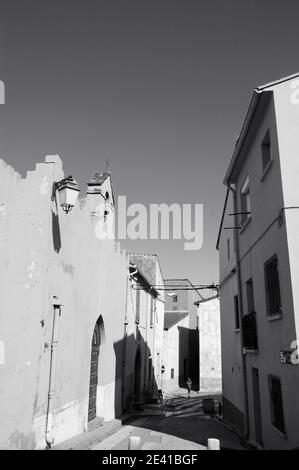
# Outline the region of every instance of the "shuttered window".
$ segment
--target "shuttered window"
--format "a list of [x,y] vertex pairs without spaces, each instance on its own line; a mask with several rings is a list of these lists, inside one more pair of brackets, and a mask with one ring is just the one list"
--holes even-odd
[[272,424],[278,429],[285,434],[285,425],[283,407],[281,383],[279,378],[274,376],[269,376],[269,387],[271,407],[271,416]]
[[240,328],[240,321],[239,310],[239,306],[238,295],[237,295],[235,296],[234,297],[234,304],[235,322],[235,330],[239,330]]
[[274,315],[280,313],[281,306],[280,287],[279,281],[278,262],[276,255],[269,260],[265,264],[265,278],[266,296],[267,312],[269,316]]

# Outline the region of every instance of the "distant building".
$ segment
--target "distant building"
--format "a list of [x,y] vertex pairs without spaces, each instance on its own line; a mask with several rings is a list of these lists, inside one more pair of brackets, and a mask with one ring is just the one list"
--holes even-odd
[[220,258],[220,289],[223,377],[223,402],[224,418],[241,432],[254,444],[265,449],[290,449],[299,447],[298,427],[299,417],[299,370],[297,353],[299,298],[298,282],[299,278],[299,206],[298,202],[299,146],[299,74],[256,88],[254,93],[224,181],[228,187],[217,244]]
[[130,253],[129,258],[129,277],[127,295],[127,310],[125,322],[124,351],[124,409],[129,409],[137,405],[153,401],[158,398],[158,392],[161,388],[161,363],[164,319],[164,291],[159,291],[159,286],[163,287],[163,278],[157,255]]
[[187,279],[166,279],[164,282],[167,289],[165,297],[165,311],[164,330],[163,353],[163,364],[165,368],[162,379],[163,383],[162,388],[164,392],[180,387],[186,388],[186,382],[189,376],[192,381],[192,390],[199,390],[199,339],[197,323],[197,309],[194,303],[199,297],[198,293],[193,289],[191,282]]
[[196,301],[197,309],[198,326],[199,336],[199,387],[200,391],[213,392],[222,392],[222,379],[221,356],[221,342],[220,319],[220,310],[219,299],[211,297],[211,299],[206,301]]

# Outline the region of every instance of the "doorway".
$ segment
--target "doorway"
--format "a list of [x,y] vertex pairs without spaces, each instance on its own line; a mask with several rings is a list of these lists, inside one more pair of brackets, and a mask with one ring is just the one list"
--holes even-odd
[[92,420],[96,417],[97,407],[97,395],[98,379],[99,361],[100,347],[103,340],[103,332],[104,330],[102,317],[99,317],[96,323],[93,333],[91,351],[90,379],[89,392],[89,400],[88,417],[88,421]]
[[253,394],[254,415],[255,425],[255,433],[256,441],[262,448],[263,446],[263,436],[262,427],[261,406],[260,397],[259,376],[259,372],[257,368],[252,368],[252,372]]

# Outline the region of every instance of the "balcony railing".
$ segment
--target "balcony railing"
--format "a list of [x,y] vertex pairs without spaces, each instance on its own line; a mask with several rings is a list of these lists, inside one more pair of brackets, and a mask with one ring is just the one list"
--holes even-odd
[[258,342],[257,329],[256,316],[256,312],[252,311],[251,313],[243,316],[242,321],[243,341],[243,345],[245,349],[254,350],[258,350]]

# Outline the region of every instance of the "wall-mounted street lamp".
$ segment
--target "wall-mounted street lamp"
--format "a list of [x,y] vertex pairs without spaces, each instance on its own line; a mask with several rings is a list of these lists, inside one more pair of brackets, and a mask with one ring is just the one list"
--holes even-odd
[[72,176],[68,176],[68,177],[55,184],[55,190],[58,190],[59,196],[60,204],[65,212],[68,213],[74,206],[78,197],[80,191],[78,188],[78,184],[76,180]]

